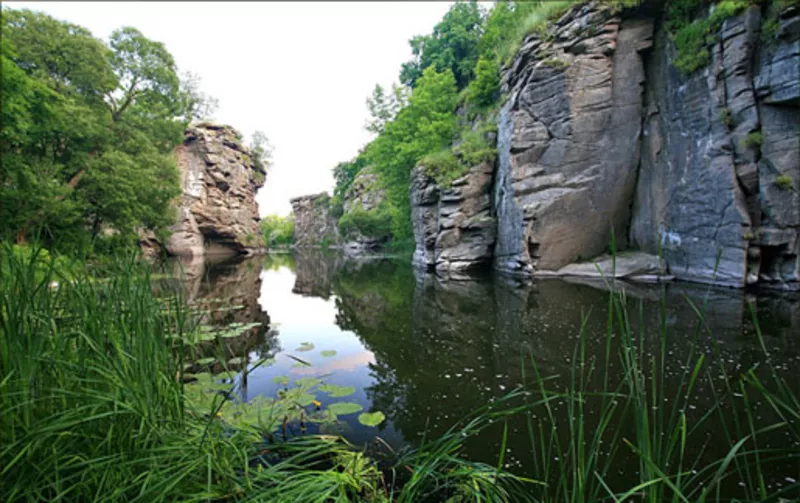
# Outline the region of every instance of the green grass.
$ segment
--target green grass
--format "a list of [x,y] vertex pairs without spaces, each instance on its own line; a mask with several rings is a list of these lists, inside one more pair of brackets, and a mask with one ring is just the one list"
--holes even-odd
[[678,0],[667,6],[667,27],[672,32],[677,51],[677,56],[674,62],[674,66],[686,74],[690,74],[707,65],[710,60],[710,53],[708,47],[717,40],[717,33],[725,20],[742,12],[750,3],[746,0],[724,0],[714,4],[713,10],[708,17],[695,19],[705,4],[700,0]]
[[[535,356],[523,358],[523,386],[459,421],[439,438],[424,437],[419,446],[395,452],[387,445],[383,464],[336,435],[288,435],[282,418],[314,420],[302,413],[318,380],[307,379],[287,388],[281,398],[249,409],[226,400],[234,388],[199,373],[194,384],[183,384],[186,370],[232,361],[226,353],[194,354],[192,345],[206,333],[178,290],[161,289],[160,297],[153,294],[152,271],[132,254],[104,267],[105,281],[97,281],[90,267],[47,257],[39,251],[21,253],[4,244],[0,258],[0,398],[2,501],[361,501],[372,502],[481,501],[504,502],[663,501],[686,502],[725,501],[733,484],[739,501],[778,501],[798,495],[800,484],[793,482],[769,489],[766,482],[771,465],[778,461],[800,463],[800,400],[772,363],[752,306],[754,333],[762,348],[761,365],[729,373],[704,319],[707,305],[689,303],[698,316],[695,332],[683,335],[691,349],[702,338],[712,342],[712,354],[690,349],[680,368],[677,385],[666,386],[668,307],[662,299],[657,327],[647,324],[643,304],[630,301],[622,290],[609,294],[603,355],[587,354],[587,312],[572,355],[567,388],[554,388]],[[522,478],[503,470],[510,420],[523,417],[535,466],[532,478]],[[464,442],[488,432],[489,425],[504,426],[497,439],[498,461],[493,466],[464,458]],[[688,413],[701,385],[709,386],[714,400],[696,415]],[[215,331],[208,343],[221,343],[251,326],[239,323]],[[622,484],[613,476],[619,466],[635,467],[638,480]],[[690,447],[706,444],[709,429],[718,433],[716,455]],[[787,436],[783,445],[764,448],[764,435],[777,433]],[[203,387],[216,391],[198,398]],[[566,415],[556,410],[559,403],[566,407]],[[321,392],[338,391],[320,384]]]
[[[188,358],[203,332],[179,291],[164,287],[156,297],[149,268],[132,253],[106,266],[104,281],[97,281],[89,266],[62,263],[44,257],[42,250],[15,254],[10,245],[0,243],[0,382],[2,447],[0,451],[0,499],[5,502],[28,501],[300,501],[412,501],[408,492],[421,489],[437,495],[458,490],[485,501],[516,501],[521,481],[508,473],[453,457],[434,465],[425,463],[440,452],[458,450],[461,440],[472,436],[480,420],[404,454],[402,464],[393,464],[390,470],[414,473],[412,485],[387,480],[377,463],[338,436],[309,435],[269,442],[270,429],[280,428],[280,419],[259,430],[272,406],[242,413],[255,418],[247,426],[228,410],[233,388],[197,374],[195,384],[183,384],[187,367],[225,362],[227,357]],[[288,401],[306,403],[307,382],[297,391],[290,388],[278,403],[281,415],[299,412]],[[209,342],[223,343],[229,332],[249,327],[230,327]],[[216,393],[196,395],[203,387],[213,388]],[[451,482],[440,488],[438,481],[445,477]],[[498,484],[487,485],[488,472]],[[499,500],[491,495],[517,495]]]

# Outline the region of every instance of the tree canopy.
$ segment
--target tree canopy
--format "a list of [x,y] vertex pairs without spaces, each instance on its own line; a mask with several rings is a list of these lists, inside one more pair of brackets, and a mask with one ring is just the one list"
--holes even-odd
[[0,182],[0,237],[20,242],[40,238],[49,246],[64,249],[82,248],[101,238],[132,241],[140,229],[162,230],[173,222],[169,203],[180,191],[173,150],[181,141],[187,123],[198,115],[208,98],[199,93],[197,80],[181,83],[174,60],[162,43],[150,40],[133,27],[123,27],[112,33],[108,45],[93,37],[88,30],[34,11],[4,9],[0,21],[2,32],[2,114]]

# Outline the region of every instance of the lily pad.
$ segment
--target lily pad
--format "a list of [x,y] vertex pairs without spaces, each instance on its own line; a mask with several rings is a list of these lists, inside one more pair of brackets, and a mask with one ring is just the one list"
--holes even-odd
[[300,347],[296,348],[295,351],[302,352],[307,352],[313,350],[315,347],[313,343],[308,342],[304,342],[302,343],[301,343]]
[[303,393],[293,398],[294,402],[303,407],[313,404],[312,403],[315,399],[314,395],[307,393]]
[[331,397],[343,397],[348,396],[355,393],[355,388],[351,386],[341,386],[333,384],[320,385],[318,389],[322,392],[327,394]]
[[336,355],[338,351],[334,350],[324,350],[320,352],[320,355],[324,357],[332,357]]
[[314,377],[304,377],[299,379],[295,380],[295,385],[305,388],[309,388],[314,386],[320,383],[320,380]]
[[226,362],[230,365],[239,365],[243,363],[243,358],[239,357],[235,357],[230,359]]
[[208,365],[214,363],[217,359],[213,357],[207,357],[205,358],[199,359],[196,363],[199,365]]
[[385,420],[385,414],[379,411],[369,413],[363,413],[358,416],[358,420],[362,425],[370,427],[376,427]]
[[271,380],[275,383],[281,385],[288,385],[290,378],[287,376],[276,376]]
[[326,408],[338,416],[352,414],[359,412],[364,409],[360,404],[349,402],[338,402],[334,403]]

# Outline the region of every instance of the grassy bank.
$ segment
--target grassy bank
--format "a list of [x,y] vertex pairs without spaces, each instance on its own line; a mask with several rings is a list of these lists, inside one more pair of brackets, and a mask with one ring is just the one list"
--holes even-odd
[[[1,408],[0,497],[4,501],[627,501],[777,501],[799,497],[798,474],[791,474],[780,487],[772,483],[777,462],[800,469],[800,402],[776,369],[772,369],[765,345],[762,367],[730,374],[717,356],[692,351],[681,365],[680,388],[667,393],[664,373],[668,324],[663,302],[659,326],[647,326],[642,306],[620,293],[609,294],[607,313],[588,313],[586,317],[607,315],[606,352],[600,366],[586,350],[586,333],[580,332],[567,388],[556,388],[531,354],[522,357],[526,380],[522,388],[458,421],[441,438],[425,438],[418,447],[396,453],[379,441],[366,451],[335,435],[286,434],[286,426],[314,421],[311,388],[288,389],[282,398],[254,400],[258,408],[243,409],[232,399],[239,379],[197,374],[192,385],[185,373],[195,365],[195,343],[223,346],[232,329],[208,331],[177,289],[153,291],[153,270],[129,255],[105,267],[102,282],[91,268],[2,249],[0,260],[0,384]],[[510,423],[523,420],[536,466],[528,480],[503,471]],[[466,439],[499,427],[496,465],[465,460],[460,454]],[[691,411],[702,378],[720,376],[710,408]],[[687,336],[687,345],[710,335],[703,321],[705,307],[697,304],[697,330]],[[724,443],[698,451],[687,446],[708,443],[707,430],[716,429]],[[614,472],[620,465],[634,468],[636,481],[615,479]],[[779,432],[787,441],[768,447],[763,439]],[[603,376],[601,389],[588,388],[597,374]],[[214,393],[197,395],[204,386]]]

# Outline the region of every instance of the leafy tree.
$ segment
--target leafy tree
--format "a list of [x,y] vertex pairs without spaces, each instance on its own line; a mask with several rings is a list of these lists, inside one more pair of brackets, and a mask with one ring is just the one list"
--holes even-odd
[[272,160],[273,148],[266,134],[261,131],[255,131],[251,137],[250,148],[255,166],[257,170],[265,173],[272,164]]
[[212,121],[219,105],[218,99],[203,92],[200,88],[200,78],[196,73],[186,71],[182,74],[181,81],[181,93],[186,101],[186,107],[189,121],[199,120],[208,121]]
[[181,87],[174,60],[163,44],[146,39],[138,30],[127,27],[114,32],[107,47],[85,29],[33,11],[4,9],[1,17],[3,116],[0,179],[0,237],[21,242],[37,237],[58,248],[79,248],[106,234],[115,234],[119,242],[132,242],[141,227],[159,231],[173,222],[169,201],[181,192],[172,151],[180,141],[192,109]]
[[382,86],[376,84],[371,96],[366,101],[368,109],[372,118],[365,127],[367,131],[378,134],[382,132],[388,122],[394,119],[400,109],[407,105],[409,92],[407,87],[393,84],[391,93],[386,95]]
[[408,195],[410,171],[421,157],[441,149],[450,143],[457,129],[456,117],[453,112],[458,100],[455,77],[449,69],[439,73],[433,66],[425,69],[410,97],[408,106],[401,110],[394,121],[387,124],[384,132],[369,145],[365,152],[366,161],[372,165],[386,189],[393,217],[393,232],[396,237],[403,238],[411,236],[409,195]]
[[473,77],[473,73],[478,57],[478,47],[482,32],[483,13],[477,2],[473,0],[468,2],[458,2],[447,12],[442,20],[435,26],[432,34],[413,37],[410,42],[414,59],[403,64],[400,76],[401,82],[412,87],[416,86],[425,69],[431,66],[441,72],[448,69],[453,73],[458,90],[465,88]]
[[261,219],[260,225],[264,242],[267,247],[279,245],[288,245],[294,242],[294,219],[292,215],[286,217],[282,217],[276,214],[268,215]]

